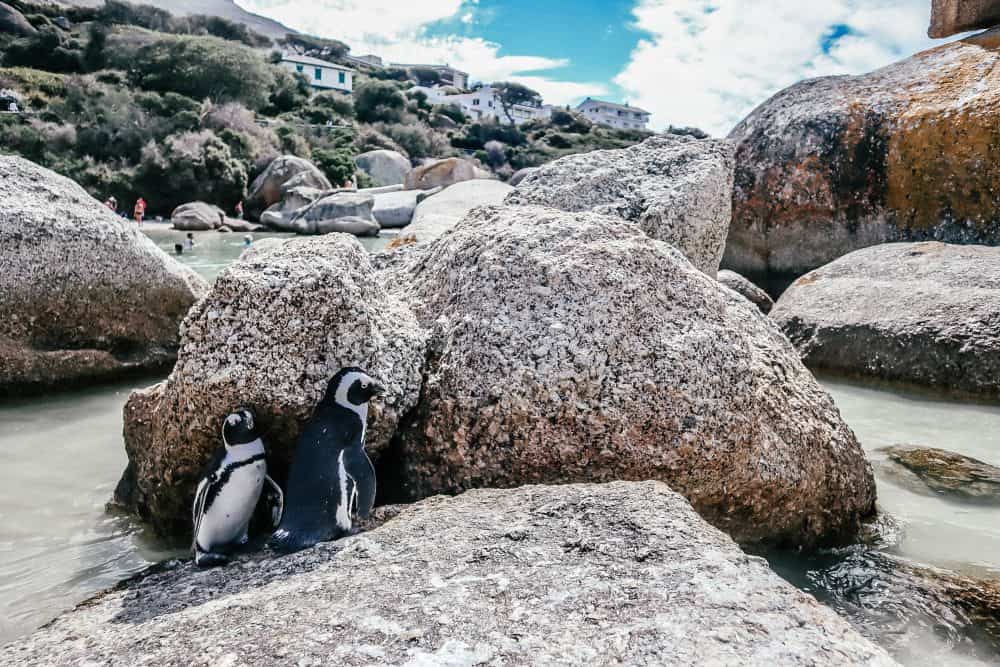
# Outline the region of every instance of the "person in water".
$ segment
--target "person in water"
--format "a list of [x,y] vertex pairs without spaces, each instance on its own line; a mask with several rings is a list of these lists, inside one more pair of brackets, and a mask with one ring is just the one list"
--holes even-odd
[[185,245],[188,249],[192,249],[195,245],[194,236],[193,238],[193,233],[189,232],[186,234]]
[[251,247],[253,244],[253,239],[252,235],[248,234],[244,236],[244,247]]
[[117,200],[114,196],[110,196],[105,202],[105,206],[110,210],[117,213]]

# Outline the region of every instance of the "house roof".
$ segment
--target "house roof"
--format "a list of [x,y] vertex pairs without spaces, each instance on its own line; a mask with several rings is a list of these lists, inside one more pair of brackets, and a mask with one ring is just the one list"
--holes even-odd
[[318,67],[335,69],[344,71],[355,72],[352,68],[316,58],[295,54],[284,54],[281,61]]
[[628,111],[642,114],[651,115],[651,113],[638,107],[628,105],[624,105],[588,97],[577,107],[579,109],[586,105],[588,102],[602,105],[612,109]]

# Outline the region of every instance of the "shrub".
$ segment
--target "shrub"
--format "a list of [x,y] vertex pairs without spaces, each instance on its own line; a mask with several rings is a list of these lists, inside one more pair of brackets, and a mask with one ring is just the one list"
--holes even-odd
[[459,106],[452,104],[448,104],[446,105],[436,105],[432,108],[435,112],[447,117],[461,125],[465,124],[468,120],[462,108]]
[[268,103],[264,110],[268,115],[277,115],[296,110],[308,104],[312,91],[307,79],[302,74],[290,72],[280,67],[272,67],[273,83],[268,95]]
[[549,146],[559,149],[567,149],[572,147],[572,142],[562,134],[555,133],[548,136],[546,140]]
[[389,82],[373,80],[363,83],[354,90],[354,106],[357,119],[363,122],[399,122],[402,118],[402,113],[406,105],[406,100],[396,85]]
[[515,126],[493,122],[491,123],[475,123],[468,127],[464,135],[459,135],[452,137],[451,144],[457,148],[472,150],[482,149],[488,141],[498,141],[513,146],[523,145],[527,140],[526,136]]
[[355,173],[356,169],[353,152],[346,150],[329,150],[321,149],[313,151],[312,160],[328,178],[333,185],[337,186],[351,180]]
[[580,114],[566,110],[557,109],[553,111],[550,120],[551,124],[557,126],[567,133],[578,134],[586,134],[590,132],[593,125],[591,122]]
[[357,135],[354,142],[358,153],[368,152],[372,150],[385,149],[407,154],[395,141],[373,128],[368,127],[361,130]]
[[70,73],[83,71],[84,53],[81,45],[75,40],[67,39],[61,31],[53,27],[46,27],[34,35],[15,40],[9,44],[3,53],[3,61],[6,66],[21,66],[45,70],[51,72]]
[[354,106],[353,102],[349,96],[345,94],[333,91],[324,91],[315,95],[311,101],[312,105],[328,109],[335,113],[336,115],[346,119],[353,118],[354,114]]
[[486,157],[482,161],[486,164],[495,169],[503,165],[507,162],[506,147],[504,144],[497,141],[489,141],[484,145],[484,149]]
[[157,41],[139,49],[130,70],[134,83],[143,88],[164,92],[171,91],[197,99],[208,98],[218,102],[239,101],[252,109],[259,109],[267,103],[276,78],[273,70],[258,53],[247,47],[212,37],[173,37]]

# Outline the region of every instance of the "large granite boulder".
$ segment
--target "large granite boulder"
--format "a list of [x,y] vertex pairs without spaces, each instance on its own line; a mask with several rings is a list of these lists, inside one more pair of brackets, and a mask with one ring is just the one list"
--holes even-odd
[[5,33],[20,36],[31,36],[38,32],[25,17],[22,13],[6,3],[0,2],[0,33]]
[[932,7],[931,23],[927,34],[933,38],[943,38],[963,32],[993,27],[1000,25],[1000,0],[933,0]]
[[651,138],[640,144],[622,150],[604,150],[568,156],[547,164],[523,179],[506,201],[512,204],[538,204],[570,211],[590,211],[617,216],[637,224],[651,237],[674,244],[699,269],[712,277],[716,276],[725,245],[731,219],[734,162],[732,145],[725,141],[665,135]]
[[[272,207],[261,218],[264,223],[274,229],[306,235],[325,234],[335,232],[346,232],[361,236],[378,234],[379,226],[371,215],[375,201],[374,196],[354,191],[339,190],[324,194],[311,203],[292,211],[286,211]],[[369,223],[358,225],[359,221]],[[351,232],[348,227],[356,230]]]
[[205,231],[217,229],[225,223],[225,215],[220,207],[202,202],[191,202],[177,207],[171,214],[171,222],[174,228],[183,231]]
[[184,564],[131,581],[84,604],[5,650],[10,665],[120,664],[311,665],[317,664],[468,665],[570,664],[691,665],[895,665],[894,661],[836,614],[773,573],[762,559],[744,554],[730,539],[701,520],[684,499],[660,483],[646,482],[472,491],[455,498],[435,498],[407,508],[376,529],[282,558],[261,554],[241,558],[237,565],[205,572]]
[[282,201],[286,191],[299,187],[311,188],[322,191],[328,191],[334,188],[325,175],[312,163],[306,159],[290,155],[286,155],[277,158],[253,181],[245,207],[248,214],[256,219],[268,208]]
[[526,167],[514,172],[508,182],[511,186],[517,187],[526,177],[538,171],[540,167]]
[[193,272],[166,255],[132,223],[121,220],[72,181],[21,158],[0,155],[0,314],[0,394],[65,387],[73,384],[113,378],[132,372],[169,367],[177,352],[179,324],[187,311],[207,290],[207,284]]
[[426,191],[418,190],[403,190],[391,192],[379,193],[374,195],[375,199],[372,215],[382,228],[400,228],[409,225],[412,221],[416,209],[420,202],[440,192],[440,188]]
[[773,309],[774,303],[770,296],[762,289],[740,274],[727,270],[722,270],[718,272],[718,281],[722,284],[736,292],[757,306],[760,311],[766,315]]
[[480,206],[501,204],[513,190],[511,186],[496,180],[477,179],[455,184],[421,201],[415,208],[411,223],[406,229],[406,233],[413,234],[419,242],[432,240],[440,236],[452,228],[473,208]]
[[859,248],[894,241],[938,240],[956,243],[1000,244],[1000,165],[995,148],[1000,142],[1000,30],[996,30],[939,47],[866,75],[830,77],[801,82],[767,100],[729,134],[738,145],[733,220],[723,265],[759,282],[763,280],[796,277]]
[[190,532],[190,508],[199,472],[219,443],[219,425],[228,412],[241,405],[253,405],[265,429],[270,464],[280,480],[302,424],[322,395],[330,377],[343,366],[361,366],[380,379],[389,393],[372,408],[367,444],[375,456],[386,446],[401,416],[417,403],[425,336],[409,310],[381,287],[366,252],[351,236],[336,235],[257,245],[219,276],[209,295],[192,310],[183,324],[178,361],[168,380],[150,389],[133,394],[125,408],[125,444],[130,463],[117,492],[117,501],[146,517],[160,533],[183,534]]
[[403,184],[412,168],[409,160],[401,154],[395,151],[382,149],[361,153],[355,159],[357,166],[370,177],[377,186]]
[[896,445],[881,450],[893,464],[904,469],[917,478],[928,492],[954,500],[981,504],[1000,505],[1000,468],[974,458],[944,450],[926,447]]
[[416,189],[425,190],[440,187],[447,187],[459,182],[488,177],[488,175],[471,162],[460,158],[453,157],[429,162],[414,169],[407,174],[405,180],[405,189],[410,190]]
[[800,278],[781,296],[771,315],[799,350],[806,365],[815,368],[995,397],[1000,395],[1000,279],[1000,248],[950,245],[936,242],[887,244],[856,251]]
[[698,270],[670,245],[650,238],[637,226],[610,216],[524,206],[478,208],[439,240],[391,253],[384,281],[416,309],[418,319],[432,334],[420,402],[381,469],[395,481],[382,487],[402,500],[485,487],[510,487],[531,483],[659,479],[686,496],[703,517],[741,541],[810,545],[852,537],[860,518],[874,512],[875,488],[871,470],[853,433],[782,333],[749,302]]

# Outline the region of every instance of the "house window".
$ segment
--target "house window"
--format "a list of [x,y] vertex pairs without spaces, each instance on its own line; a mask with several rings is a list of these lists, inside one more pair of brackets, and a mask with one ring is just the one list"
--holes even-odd
[[478,99],[473,99],[472,104],[473,102],[473,106],[479,106],[480,102],[480,100]]
[[338,73],[338,80],[340,84],[345,84],[346,82],[346,73],[342,71]]
[[296,65],[296,71],[300,73],[303,73],[304,71],[304,66],[300,64],[298,65]]
[[320,68],[315,68],[314,75],[315,80],[322,80],[322,69]]
[[488,100],[488,105],[491,109],[494,105],[494,104],[492,100],[490,100],[489,102]]

